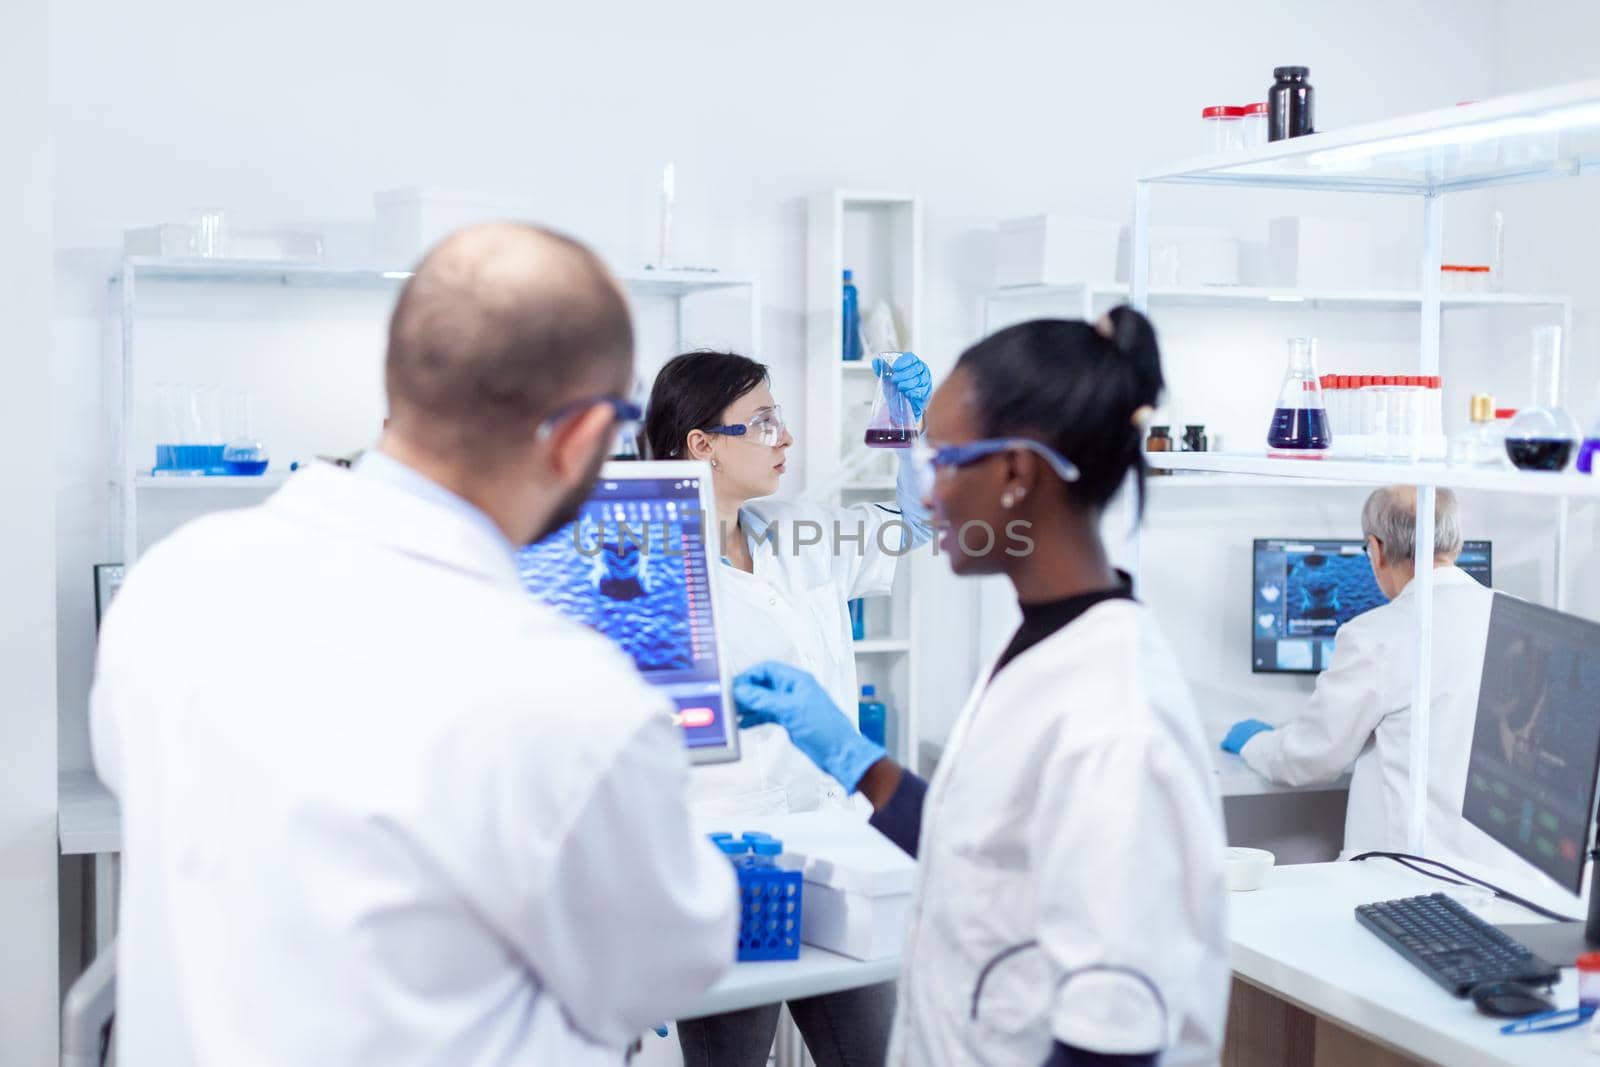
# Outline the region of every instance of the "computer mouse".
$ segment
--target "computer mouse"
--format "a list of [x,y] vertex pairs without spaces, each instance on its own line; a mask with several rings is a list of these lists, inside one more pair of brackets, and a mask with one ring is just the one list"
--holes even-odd
[[1531,985],[1513,981],[1496,981],[1476,985],[1470,991],[1470,996],[1480,1013],[1496,1018],[1518,1018],[1544,1011],[1553,1010],[1553,1004]]

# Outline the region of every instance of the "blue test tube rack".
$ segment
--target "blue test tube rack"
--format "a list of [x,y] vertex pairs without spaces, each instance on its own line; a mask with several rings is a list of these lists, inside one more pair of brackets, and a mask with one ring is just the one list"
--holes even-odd
[[731,834],[712,834],[712,839],[734,864],[738,877],[741,913],[736,960],[746,962],[798,959],[800,947],[803,877],[801,871],[784,869],[776,865],[775,858],[782,853],[782,842],[764,833],[750,832],[737,839]]

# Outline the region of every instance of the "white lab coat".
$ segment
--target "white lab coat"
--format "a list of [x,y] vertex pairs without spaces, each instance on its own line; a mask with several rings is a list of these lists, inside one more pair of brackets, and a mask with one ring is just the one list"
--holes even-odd
[[[767,659],[801,668],[815,676],[845,715],[855,718],[859,693],[847,602],[853,598],[888,595],[892,588],[896,566],[910,542],[900,516],[873,504],[840,508],[765,499],[746,506],[742,519],[752,546],[753,574],[724,564],[719,571],[722,647],[734,675]],[[738,762],[697,766],[692,773],[691,802],[697,816],[735,818],[850,807],[849,794],[795,747],[781,726],[769,723],[740,731],[741,757]],[[821,544],[797,546],[797,524],[812,523],[821,533]],[[844,533],[835,546],[834,529]],[[776,542],[761,539],[771,533]]]
[[125,868],[120,924],[117,1040],[124,1066],[620,1064],[626,1045],[653,1023],[676,1016],[731,965],[737,918],[736,882],[726,861],[691,827],[686,802],[688,761],[665,704],[607,641],[527,597],[506,546],[468,518],[371,478],[320,464],[296,476],[262,507],[197,520],[152,549],[133,570],[105,622],[91,710],[95,766],[122,803]]
[[1220,1053],[1229,984],[1221,809],[1200,725],[1170,649],[1151,625],[1146,608],[1129,600],[1104,601],[979,684],[956,724],[928,791],[920,837],[920,876],[902,971],[890,1063],[902,1067],[979,1064],[1038,1067],[1057,1041],[1093,1051],[1134,1053],[1163,1048],[1162,1063],[1215,1063]]
[[[1331,664],[1318,679],[1310,702],[1297,717],[1275,730],[1254,736],[1240,754],[1254,770],[1274,781],[1296,786],[1327,783],[1353,767],[1348,800],[1344,846],[1346,855],[1371,850],[1407,851],[1410,813],[1410,715],[1415,657],[1415,584],[1408,584],[1392,602],[1363,613],[1340,627]],[[1454,566],[1435,569],[1428,804],[1425,827],[1427,855],[1445,862],[1460,859],[1501,868],[1523,868],[1523,862],[1462,818],[1461,811],[1494,593]]]

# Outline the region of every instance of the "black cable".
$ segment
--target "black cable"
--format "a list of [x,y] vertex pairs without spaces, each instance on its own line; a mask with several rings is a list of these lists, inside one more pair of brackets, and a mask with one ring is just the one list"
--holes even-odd
[[[1435,865],[1482,888],[1489,889],[1498,898],[1507,900],[1539,915],[1558,922],[1576,923],[1582,920],[1554,912],[1513,893],[1461,871],[1435,859],[1403,853],[1383,851],[1370,851],[1351,857],[1350,862],[1357,862],[1376,857],[1392,859],[1417,873],[1459,886],[1467,884],[1414,866],[1408,860]],[[1600,856],[1600,851],[1591,851],[1590,859]]]

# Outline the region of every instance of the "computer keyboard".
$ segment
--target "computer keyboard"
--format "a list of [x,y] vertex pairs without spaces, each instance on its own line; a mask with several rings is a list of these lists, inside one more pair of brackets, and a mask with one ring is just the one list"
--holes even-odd
[[1359,905],[1354,911],[1357,920],[1453,995],[1463,998],[1473,986],[1486,982],[1508,980],[1537,984],[1554,983],[1559,970],[1443,893]]

